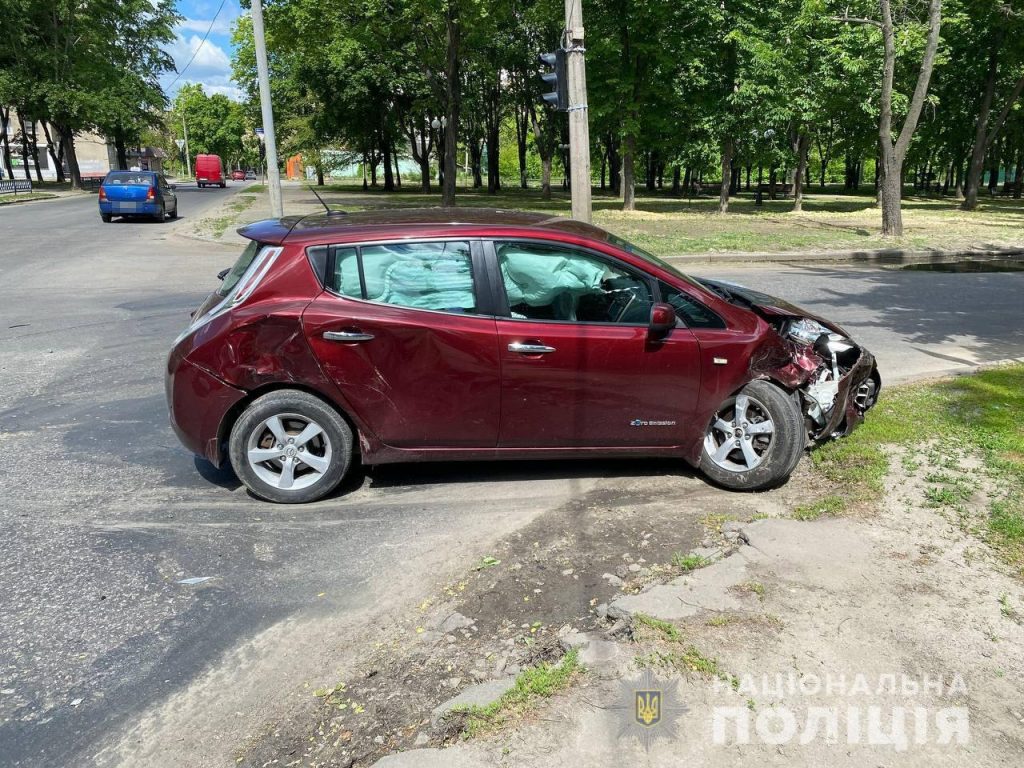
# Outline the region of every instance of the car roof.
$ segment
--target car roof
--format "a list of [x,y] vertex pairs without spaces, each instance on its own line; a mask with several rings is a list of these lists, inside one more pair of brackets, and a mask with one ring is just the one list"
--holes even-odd
[[481,208],[436,208],[384,209],[347,214],[341,211],[332,211],[301,217],[287,217],[256,222],[238,230],[243,237],[277,245],[285,243],[316,244],[354,242],[394,237],[485,236],[496,233],[541,236],[546,234],[556,239],[608,242],[610,235],[605,230],[582,222],[549,214]]

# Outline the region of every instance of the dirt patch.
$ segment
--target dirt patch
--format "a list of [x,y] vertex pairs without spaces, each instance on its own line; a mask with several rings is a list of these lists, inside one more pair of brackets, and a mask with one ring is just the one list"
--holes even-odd
[[[713,768],[741,765],[911,766],[1020,764],[1024,749],[1024,628],[1024,588],[1014,572],[984,540],[972,522],[984,516],[997,485],[989,482],[974,455],[946,444],[919,452],[913,472],[901,452],[893,452],[876,516],[748,525],[750,543],[734,556],[748,563],[731,593],[740,603],[729,611],[704,610],[681,619],[635,618],[633,640],[622,645],[626,662],[552,704],[543,719],[482,743],[458,746],[450,758],[462,765],[592,766],[640,761],[653,765],[701,764]],[[640,742],[622,737],[623,715],[616,714],[625,679],[632,679],[644,668],[654,668],[679,687],[672,691],[687,707],[676,736],[666,736],[646,750]],[[720,593],[724,562],[679,581],[692,601],[704,605],[702,589]],[[783,741],[760,738],[753,723],[783,710],[793,713],[799,728]],[[749,718],[751,739],[742,740],[739,731],[716,743],[712,725],[717,707],[728,707],[733,719]],[[966,714],[967,738],[940,742],[935,726],[950,708]],[[811,723],[810,710],[840,712],[843,724],[837,741]],[[886,737],[850,725],[850,719],[873,711],[885,718]],[[908,713],[904,743],[898,747],[892,722]],[[932,730],[917,725],[918,712],[923,712]]]
[[638,591],[646,584],[679,576],[678,555],[696,547],[727,544],[719,529],[723,522],[773,514],[807,493],[807,473],[800,473],[787,487],[767,494],[745,495],[723,493],[693,478],[655,465],[649,475],[620,479],[611,487],[599,487],[544,515],[482,555],[476,566],[458,581],[443,585],[398,623],[399,628],[363,653],[355,674],[334,686],[308,691],[320,701],[312,718],[270,725],[238,754],[241,765],[262,766],[273,762],[309,766],[367,766],[386,753],[418,747],[446,745],[461,740],[458,717],[432,726],[431,714],[435,708],[475,683],[510,677],[531,666],[557,658],[562,652],[558,632],[603,626],[603,605],[619,594]]

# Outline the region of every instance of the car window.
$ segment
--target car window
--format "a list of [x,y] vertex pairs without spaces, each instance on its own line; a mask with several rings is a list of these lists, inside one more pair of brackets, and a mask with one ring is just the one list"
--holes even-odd
[[512,318],[519,319],[646,325],[649,321],[653,297],[648,282],[637,273],[594,255],[570,248],[519,242],[495,243],[498,262]]
[[663,281],[659,281],[659,288],[662,295],[662,301],[674,306],[677,316],[690,328],[707,328],[722,329],[726,328],[725,322],[714,312],[690,296],[685,292],[668,284]]
[[132,185],[143,185],[148,186],[152,185],[153,179],[152,175],[148,173],[126,172],[119,172],[117,173],[109,173],[103,183],[106,185],[123,186]]
[[465,241],[409,243],[334,248],[329,271],[330,289],[344,296],[406,307],[448,312],[477,313],[470,244]]

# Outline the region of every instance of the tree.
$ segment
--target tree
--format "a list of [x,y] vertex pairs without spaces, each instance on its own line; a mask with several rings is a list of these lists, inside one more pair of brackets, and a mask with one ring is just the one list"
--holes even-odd
[[891,0],[879,0],[881,21],[870,18],[837,17],[840,21],[876,27],[881,30],[883,46],[883,67],[879,105],[879,124],[878,131],[880,151],[879,198],[882,211],[882,235],[887,236],[903,236],[902,205],[903,164],[925,102],[939,44],[941,21],[942,0],[929,0],[926,40],[916,83],[903,122],[894,141],[893,134],[893,102],[896,61],[896,30],[893,20]]

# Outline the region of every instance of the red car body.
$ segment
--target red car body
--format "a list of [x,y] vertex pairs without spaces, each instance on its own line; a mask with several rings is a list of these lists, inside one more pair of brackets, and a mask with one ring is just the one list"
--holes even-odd
[[216,155],[204,154],[196,155],[195,162],[195,175],[198,187],[213,186],[226,187],[223,163],[220,157]]
[[246,177],[246,173],[242,170],[237,169],[232,171],[231,176],[231,180],[242,180],[244,181]]
[[[601,456],[676,456],[698,467],[710,419],[724,401],[754,379],[767,380],[791,394],[808,385],[822,361],[784,335],[782,324],[812,315],[770,297],[739,298],[742,288],[694,281],[600,229],[566,219],[521,213],[440,209],[325,215],[258,222],[239,231],[275,255],[270,266],[242,277],[245,299],[225,310],[222,294],[210,296],[176,343],[168,360],[166,384],[172,424],[183,445],[217,465],[225,463],[225,447],[235,419],[257,396],[279,389],[299,389],[331,403],[353,428],[362,464],[439,460]],[[721,327],[685,327],[680,320],[663,336],[652,338],[648,324],[561,323],[513,318],[499,286],[492,244],[495,240],[555,244],[598,254],[679,291],[721,319]],[[446,240],[471,242],[480,310],[477,314],[446,313],[349,298],[325,287],[325,246]],[[835,407],[807,429],[811,439],[826,439],[854,429],[880,386],[872,355],[855,346],[837,379]],[[340,343],[325,339],[325,334],[366,334],[370,343]],[[525,354],[509,350],[516,344],[547,344],[550,354]],[[831,333],[847,336],[839,327],[818,319]]]

